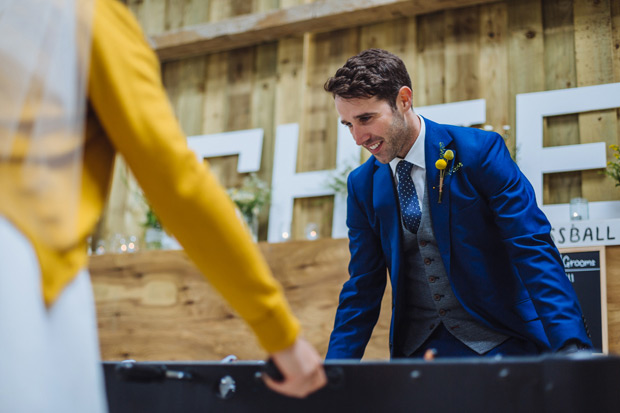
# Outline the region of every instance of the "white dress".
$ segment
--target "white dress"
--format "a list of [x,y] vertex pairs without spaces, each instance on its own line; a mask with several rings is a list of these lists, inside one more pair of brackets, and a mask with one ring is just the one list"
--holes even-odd
[[107,411],[104,382],[100,360],[94,300],[88,272],[85,268],[63,291],[55,303],[48,309],[44,303],[41,288],[41,277],[38,261],[30,242],[7,220],[0,216],[0,412],[15,413],[97,413]]

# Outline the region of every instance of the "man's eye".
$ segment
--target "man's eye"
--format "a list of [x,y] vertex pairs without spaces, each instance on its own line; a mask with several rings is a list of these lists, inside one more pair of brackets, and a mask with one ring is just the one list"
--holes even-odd
[[369,121],[370,119],[370,117],[365,117],[367,116],[359,118],[360,122],[365,123]]

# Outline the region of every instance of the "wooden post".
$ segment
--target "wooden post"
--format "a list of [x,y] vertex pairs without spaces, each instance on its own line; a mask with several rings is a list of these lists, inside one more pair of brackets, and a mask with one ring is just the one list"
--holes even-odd
[[[508,50],[506,46],[508,35],[507,31],[508,23],[507,6],[505,2],[479,6],[480,15],[479,20],[479,40],[480,44],[478,94],[477,98],[484,98],[486,102],[486,124],[493,126],[494,130],[501,134],[508,134],[507,144],[509,148],[514,147],[514,125],[510,125],[509,110],[510,104],[508,91],[509,81]],[[503,129],[505,125],[511,127],[507,133]]]
[[[543,4],[543,16],[545,24],[544,33],[545,48],[544,53],[545,81],[545,90],[551,90],[571,88],[577,86],[577,80],[575,58],[573,0],[546,0]],[[543,185],[543,198],[545,204],[569,203],[572,198],[581,196],[581,171],[545,175]],[[578,116],[574,114],[565,115],[545,118],[544,122],[545,128],[543,142],[543,147],[551,146],[579,144],[579,133]]]
[[449,10],[445,12],[445,32],[446,86],[446,102],[453,102],[480,98],[479,81],[479,20],[479,11],[477,6],[456,10]]
[[[508,36],[509,64],[510,72],[509,79],[510,125],[516,125],[516,114],[515,103],[517,94],[541,91],[545,89],[543,29],[541,0],[508,0]],[[518,146],[516,150],[518,160]],[[513,131],[516,133],[516,126]]]
[[445,13],[439,12],[433,14],[421,16],[418,19],[417,54],[417,63],[415,72],[415,76],[412,80],[414,89],[414,102],[415,106],[424,106],[445,103],[446,94],[445,91],[446,69],[445,64],[445,34],[444,30],[445,20]]
[[[614,65],[612,61],[612,39],[611,10],[609,0],[594,1],[584,0],[574,0],[576,65],[578,86],[587,86],[614,82]],[[618,123],[617,110],[607,110],[579,114],[580,143],[605,142],[607,146],[618,142]],[[620,192],[614,187],[614,182],[597,171],[582,171],[582,195],[590,201],[620,200]],[[608,160],[613,159],[608,150]]]

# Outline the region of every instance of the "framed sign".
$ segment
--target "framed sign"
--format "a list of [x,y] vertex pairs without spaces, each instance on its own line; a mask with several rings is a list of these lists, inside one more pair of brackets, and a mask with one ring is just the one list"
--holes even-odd
[[605,246],[592,247],[559,249],[567,276],[575,290],[588,325],[595,352],[607,354],[608,350],[607,298],[606,285]]

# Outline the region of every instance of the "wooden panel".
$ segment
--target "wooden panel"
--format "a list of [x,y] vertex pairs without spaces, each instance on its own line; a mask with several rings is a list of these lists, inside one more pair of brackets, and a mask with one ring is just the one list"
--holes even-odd
[[260,12],[272,10],[280,8],[284,8],[286,6],[282,6],[280,0],[254,0],[254,11],[256,12]]
[[171,62],[164,65],[163,70],[163,81],[165,86],[174,111],[184,133],[189,136],[202,134],[202,128],[203,104],[206,84],[206,60],[203,56],[178,62]]
[[[261,165],[258,176],[266,182],[271,181],[275,135],[274,128],[275,86],[277,75],[277,44],[271,44],[235,50],[230,52],[214,54],[204,58],[206,63],[206,91],[202,94],[205,110],[200,112],[200,122],[204,133],[208,134],[256,128],[262,128],[264,135]],[[222,185],[228,188],[240,186],[247,175],[237,173],[238,156],[224,156],[208,159],[212,170]],[[266,238],[266,222],[269,211],[263,210],[260,218],[259,237],[262,239]],[[191,58],[177,62],[183,66]]]
[[[228,85],[230,61],[228,52],[212,54],[207,57],[206,93],[205,94],[203,120],[203,134],[214,134],[229,131],[227,123],[231,116],[230,112],[235,109],[228,105],[230,91]],[[238,186],[242,180],[236,172],[236,167],[238,160],[238,155],[213,158],[209,158],[209,163],[212,171],[223,186]]]
[[[614,82],[620,82],[620,1],[612,1],[611,6],[612,30],[612,59],[614,74]],[[618,125],[617,130],[618,134],[617,139],[617,143],[620,144],[620,108],[617,109]]]
[[332,96],[324,91],[323,86],[326,80],[334,74],[346,61],[350,57],[359,52],[359,36],[357,30],[344,30],[333,33],[321,34],[311,37],[309,56],[309,68],[305,103],[306,119],[301,133],[297,166],[297,171],[302,172],[335,168],[336,161],[335,151],[337,144],[337,128],[338,116],[335,110]]
[[[209,22],[209,10],[214,0],[128,0],[124,1],[134,14],[147,35],[152,35],[188,26]],[[224,17],[231,17],[227,15]]]
[[[144,229],[141,224],[145,221],[146,204],[141,195],[141,190],[121,157],[117,157],[112,180],[111,189],[105,213],[99,226],[93,237],[94,242],[102,240],[108,244],[108,251],[111,247],[112,241],[118,233],[124,236],[135,236],[139,239],[143,238]],[[204,58],[195,58],[179,63],[173,63],[163,68],[164,82],[173,106],[185,133],[200,133],[201,115],[200,111],[204,92]],[[147,34],[159,32],[165,29],[181,26],[186,23],[182,10],[190,0],[155,0],[137,1],[131,0],[126,3],[136,17]]]
[[574,27],[573,0],[544,0],[543,5],[544,35],[544,42],[545,82],[546,90],[552,90],[576,87],[575,45],[574,43],[575,29]]
[[[183,0],[182,17],[183,15],[183,26],[195,25],[198,24],[208,22],[210,18],[209,14],[210,0]],[[170,7],[170,3],[173,0],[169,0],[169,9]],[[176,4],[180,0],[175,0]],[[170,29],[174,29],[176,27],[170,27]]]
[[[620,5],[618,1],[554,0],[506,0],[453,10],[457,2],[433,2],[443,11],[412,17],[392,14],[387,20],[364,25],[363,17],[378,0],[357,2],[356,7],[365,8],[353,28],[317,34],[303,33],[303,26],[296,26],[295,36],[259,46],[240,48],[231,43],[234,50],[163,64],[164,80],[173,105],[186,133],[215,133],[252,127],[263,127],[265,135],[260,176],[267,181],[271,180],[276,124],[300,123],[299,172],[328,169],[335,167],[336,129],[337,118],[332,99],[322,88],[324,81],[353,54],[368,47],[382,47],[395,52],[404,59],[412,76],[415,107],[481,97],[487,99],[487,123],[500,133],[504,125],[511,125],[510,135],[514,138],[514,102],[516,94],[529,92],[620,81]],[[128,2],[146,28],[162,27],[179,28],[206,21],[228,22],[234,16],[255,16],[264,12],[276,12],[274,5],[290,13],[313,2],[308,0],[255,0],[246,2],[215,0],[146,0]],[[595,114],[569,115],[545,119],[544,146],[554,146],[599,140],[601,135],[609,143],[619,142],[618,111],[609,111],[601,120]],[[544,182],[544,203],[563,203],[576,196],[584,195],[591,200],[618,199],[620,193],[610,180],[594,172],[587,174],[578,173],[546,174]],[[300,200],[294,207],[293,233],[302,237],[307,222],[322,222],[321,236],[328,236],[332,201],[330,197],[322,201]],[[212,159],[210,166],[225,186],[239,186],[243,177],[236,172],[237,156]],[[109,210],[120,211],[115,218],[106,217],[103,227],[118,231],[122,228],[128,194],[113,194]],[[334,4],[343,7],[348,2],[318,1],[314,6],[325,12]],[[268,27],[278,26],[277,20],[262,22]],[[263,215],[260,237],[264,237],[265,219]],[[113,192],[121,190],[116,177]],[[507,142],[513,151],[514,139]],[[204,77],[201,91],[200,71]],[[316,30],[330,30],[329,25]],[[363,161],[369,156],[361,151]],[[161,17],[162,3],[166,11]],[[592,178],[586,182],[581,175]],[[388,0],[383,5],[396,2]]]
[[609,349],[610,353],[620,354],[620,246],[606,247],[607,288],[608,319],[609,343]]
[[[573,0],[546,0],[543,4],[544,34],[544,40],[545,90],[552,90],[576,87],[577,79],[575,62]],[[567,203],[573,198],[581,196],[581,172],[564,172],[566,173],[545,174],[543,182],[543,199],[545,204]],[[543,146],[547,147],[579,143],[579,128],[577,115],[564,115],[545,118],[545,124]]]
[[225,104],[229,107],[225,123],[225,129],[228,131],[249,129],[251,125],[252,95],[253,85],[253,77],[255,70],[256,48],[244,48],[229,52],[227,87],[228,100]]
[[620,80],[620,2],[616,1],[612,1],[611,4],[612,33],[612,43],[614,79],[616,82]]
[[[92,258],[90,267],[98,313],[98,322],[103,360],[120,360],[129,358],[139,360],[186,360],[217,359],[234,352],[244,357],[247,353],[243,345],[253,349],[256,345],[248,327],[243,324],[222,301],[212,289],[207,287],[204,279],[180,251],[151,251],[135,255],[111,255]],[[217,336],[231,338],[218,341]]]
[[[306,55],[308,59],[306,90],[304,97],[304,116],[300,126],[299,147],[297,157],[297,172],[303,172],[336,168],[337,128],[338,117],[334,107],[333,98],[323,90],[324,83],[351,56],[359,51],[359,36],[357,30],[351,29],[328,34],[311,35],[307,40],[308,51]],[[331,237],[331,212],[327,213],[330,219],[322,219],[317,222],[315,217],[326,214],[326,205],[332,205],[334,200],[323,198],[306,199],[295,203],[293,212],[292,235],[294,239],[304,233],[307,222],[315,222],[320,225],[320,237]]]
[[[184,0],[167,0],[166,6],[165,17],[165,30],[176,29],[185,26],[185,6],[194,2],[188,2]],[[202,21],[206,22],[207,20]]]
[[[299,170],[299,153],[303,153],[304,139],[304,131],[307,120],[305,108],[307,100],[306,94],[312,91],[306,87],[308,81],[309,61],[308,55],[310,51],[311,35],[307,34],[302,37],[295,37],[278,41],[277,72],[277,88],[275,102],[275,125],[281,125],[291,123],[297,123],[299,127],[297,165]],[[294,202],[293,209],[293,220],[291,224],[291,240],[305,239],[304,232],[306,226],[310,223],[315,221],[315,217],[325,211],[325,204],[333,205],[333,200],[326,197],[311,202],[307,199],[299,199]],[[329,238],[331,233],[323,219],[319,219],[319,237],[324,238]],[[332,215],[330,210],[326,215]]]
[[306,79],[306,64],[308,60],[305,55],[304,37],[292,37],[278,42],[277,59],[277,76],[275,110],[275,122],[277,126],[290,123],[302,123],[303,111],[306,89],[305,85]]
[[117,155],[115,161],[111,188],[104,214],[92,238],[94,245],[102,241],[106,252],[114,251],[118,246],[113,241],[119,237],[125,238],[135,236],[138,241],[143,239],[145,229],[142,224],[146,221],[147,204],[142,196],[142,192],[123,158]]
[[400,18],[391,21],[364,26],[360,28],[360,50],[372,48],[379,48],[387,50],[399,56],[405,64],[409,72],[413,83],[413,75],[416,69],[417,45],[417,27],[415,18]]
[[[260,170],[257,175],[264,181],[270,183],[272,178],[275,144],[275,109],[277,74],[278,48],[277,43],[256,46],[256,69],[254,74],[252,100],[251,128],[262,128],[264,134]],[[259,239],[263,240],[267,238],[268,208],[264,208],[259,219]]]
[[249,14],[253,12],[255,7],[256,0],[227,0],[231,5],[232,12],[232,16],[237,16]]
[[331,231],[333,222],[332,218],[334,201],[333,196],[323,196],[321,197],[299,198],[295,199],[293,209],[293,224],[291,228],[291,236],[293,240],[302,240],[309,239],[307,233],[311,228],[316,228],[318,233],[318,238],[331,238]]
[[424,106],[445,103],[445,33],[443,29],[445,20],[444,13],[437,13],[433,14],[420,16],[418,20],[417,53],[417,61],[416,70],[412,79],[414,90],[414,102],[415,106]]
[[477,6],[463,9],[445,11],[445,32],[446,84],[446,102],[453,102],[480,98],[479,83],[479,12]]
[[366,0],[362,2],[355,0],[329,0],[272,11],[257,13],[224,20],[220,19],[234,14],[228,9],[229,3],[224,0],[212,0],[213,5],[210,10],[212,23],[200,25],[151,36],[161,60],[173,60],[218,51],[229,50],[259,43],[271,41],[305,32],[328,32],[392,19],[396,16],[413,16],[436,11],[492,2],[496,0],[445,0],[441,2],[430,0]]
[[[273,117],[269,112],[273,105],[269,95],[275,93],[266,80],[260,83],[261,91],[256,94],[254,89],[260,79],[269,76],[256,66],[257,60],[257,48],[248,48],[225,53],[214,54],[207,57],[190,59],[165,64],[164,78],[166,82],[166,87],[183,128],[187,135],[208,134],[254,128],[257,121],[267,134],[271,130]],[[237,173],[238,156],[225,156],[208,159],[212,170],[222,185],[229,187],[239,186],[244,178]],[[178,76],[179,81],[172,85],[169,79]],[[256,112],[253,108],[262,108]],[[181,99],[176,98],[181,93]]]
[[[507,4],[503,2],[480,6],[479,31],[480,52],[479,67],[478,98],[483,98],[487,101],[486,112],[486,124],[493,126],[494,130],[502,134],[505,125],[510,126],[511,136],[515,125],[511,125],[508,114],[510,105],[508,89],[509,82],[508,53],[506,46],[508,21]],[[508,138],[507,143],[509,148],[514,147],[514,138]]]
[[164,15],[165,21],[165,30],[172,30],[181,28],[187,26],[209,22],[209,18],[210,0],[166,0],[165,11]]
[[208,56],[207,61],[206,88],[203,119],[203,133],[207,134],[220,133],[226,130],[225,122],[228,116],[226,102],[227,97],[228,59],[228,53],[216,53]]
[[[211,287],[181,251],[164,251],[133,254],[96,256],[91,259],[90,269],[96,298],[101,349],[103,360],[119,360],[131,358],[137,360],[216,360],[233,353],[242,359],[263,359],[265,355],[258,345],[250,330]],[[348,249],[346,240],[321,240],[259,245],[276,277],[282,284],[293,311],[300,319],[305,337],[317,348],[321,355],[325,355],[342,284],[347,279]],[[389,358],[388,341],[390,314],[390,299],[385,299],[382,315],[367,349],[365,359]],[[387,297],[391,294],[388,288]]]
[[[169,62],[164,65],[164,82],[173,107],[183,129],[188,136],[250,128],[251,81],[254,71],[253,63],[254,53],[237,52],[216,54],[206,57],[193,58],[175,62]],[[208,159],[211,169],[221,184],[227,187],[239,186],[244,178],[237,173],[238,156],[225,156]],[[234,87],[228,87],[231,81],[236,82]],[[232,66],[236,70],[229,70]],[[241,56],[241,62],[237,57]]]
[[[135,359],[139,360],[218,360],[232,353],[243,359],[261,359],[265,357],[249,329],[210,286],[181,251],[158,251],[133,254],[95,256],[91,258],[90,268],[97,307],[102,359],[107,360]],[[292,308],[301,321],[305,337],[315,345],[321,355],[325,355],[342,284],[346,281],[349,256],[346,240],[321,240],[274,244],[258,243],[277,279],[282,283]],[[609,341],[610,353],[620,353],[620,246],[606,247]],[[391,292],[388,284],[380,318],[363,359],[389,359],[388,342],[391,309],[390,302]]]
[[510,124],[515,126],[515,102],[517,94],[533,92],[544,90],[544,81],[545,77],[544,70],[542,11],[541,0],[508,0],[508,43],[510,75],[509,82]]
[[217,22],[228,18],[233,16],[231,7],[232,5],[230,0],[209,0],[209,22]]
[[[586,86],[613,82],[614,78],[611,47],[600,47],[601,44],[606,45],[612,45],[611,9],[609,1],[574,0],[575,26],[575,44],[577,64],[577,78],[578,86]],[[604,142],[608,145],[618,143],[618,123],[617,110],[606,110],[579,114],[580,143]],[[596,171],[582,171],[582,195],[590,201],[620,200],[620,193],[614,186],[614,182]],[[611,153],[608,151],[608,160],[612,160]]]
[[167,0],[128,0],[128,6],[133,11],[141,25],[144,33],[148,36],[160,33],[166,29],[166,6]]
[[313,1],[297,0],[280,0],[279,4],[280,2],[279,8],[287,8],[300,5],[306,3],[310,3]]

